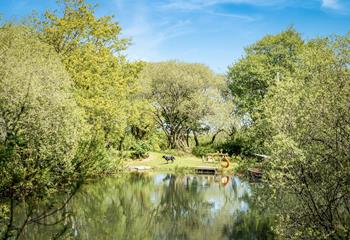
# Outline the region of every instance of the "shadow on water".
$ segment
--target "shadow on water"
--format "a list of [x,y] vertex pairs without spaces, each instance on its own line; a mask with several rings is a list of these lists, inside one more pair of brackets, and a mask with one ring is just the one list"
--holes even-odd
[[271,218],[267,212],[258,208],[254,203],[255,188],[248,183],[232,176],[177,176],[169,174],[157,174],[151,175],[136,173],[122,178],[108,178],[84,185],[77,191],[72,191],[68,194],[52,199],[43,200],[40,204],[34,205],[26,203],[16,204],[13,225],[10,231],[13,239],[113,239],[270,239],[274,239],[270,229]]

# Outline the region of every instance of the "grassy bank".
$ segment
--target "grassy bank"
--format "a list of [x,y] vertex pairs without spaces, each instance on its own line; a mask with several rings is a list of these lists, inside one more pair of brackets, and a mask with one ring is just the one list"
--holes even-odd
[[[141,160],[128,160],[126,164],[128,166],[142,166],[151,167],[153,171],[166,171],[164,172],[172,171],[170,172],[183,171],[188,170],[189,172],[193,170],[197,167],[203,166],[212,167],[217,167],[221,169],[220,165],[217,163],[211,163],[203,162],[202,159],[191,154],[187,153],[174,153],[170,155],[175,156],[175,160],[173,164],[170,160],[168,164],[162,157],[163,155],[167,155],[166,153],[154,152],[150,152],[149,157],[145,159]],[[231,162],[230,167],[226,169],[222,169],[226,172],[232,172],[237,167],[237,163]]]

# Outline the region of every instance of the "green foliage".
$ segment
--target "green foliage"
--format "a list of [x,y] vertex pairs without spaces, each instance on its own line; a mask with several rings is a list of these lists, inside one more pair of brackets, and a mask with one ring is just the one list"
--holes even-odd
[[217,76],[208,68],[201,64],[189,64],[173,61],[154,63],[147,64],[140,78],[144,91],[144,96],[149,99],[154,108],[153,113],[154,118],[158,125],[164,132],[168,139],[169,148],[189,147],[188,141],[191,131],[195,134],[200,131],[203,126],[203,122],[205,117],[211,114],[213,103],[221,94],[220,89],[225,85],[223,79]]
[[241,137],[237,136],[236,136],[231,139],[229,139],[226,141],[215,145],[215,148],[219,151],[223,151],[221,152],[227,153],[231,156],[234,155],[238,155],[242,153],[248,154],[249,153],[247,149],[246,148],[247,145],[245,141]]
[[236,110],[242,117],[242,122],[249,127],[245,130],[248,146],[256,152],[266,153],[269,149],[264,146],[265,140],[271,136],[271,128],[266,120],[262,102],[269,92],[271,87],[275,85],[277,81],[288,81],[291,75],[295,72],[298,67],[297,62],[299,54],[302,50],[304,43],[299,34],[292,28],[290,28],[276,35],[268,35],[245,49],[246,55],[240,60],[229,68],[227,76],[230,83],[230,87],[236,106]]
[[[350,109],[350,40],[350,36],[303,41],[299,33],[292,28],[273,36],[269,35],[247,48],[245,56],[229,68],[228,77],[230,93],[224,78],[215,74],[203,64],[189,64],[173,61],[155,63],[129,62],[122,52],[128,45],[128,40],[120,37],[121,27],[110,17],[96,17],[94,7],[81,0],[64,0],[61,12],[47,12],[42,20],[37,20],[35,30],[20,26],[2,25],[0,31],[0,197],[10,197],[12,201],[21,196],[42,197],[65,187],[72,181],[90,176],[113,173],[120,169],[123,150],[131,150],[131,158],[148,158],[148,151],[172,148],[164,153],[171,155],[188,157],[186,153],[173,149],[190,147],[190,141],[195,141],[196,145],[192,150],[193,154],[201,157],[213,152],[222,151],[231,155],[248,155],[253,152],[270,154],[272,158],[257,165],[264,169],[264,176],[277,203],[284,202],[277,215],[279,221],[275,229],[281,238],[308,239],[349,239],[350,235],[350,173]],[[251,166],[257,166],[255,159],[234,157],[241,164],[237,171],[244,171]],[[175,162],[173,167],[180,171],[190,160],[195,167],[201,160],[192,156],[184,161]],[[199,145],[200,134],[204,133],[213,135],[206,145]],[[10,205],[0,203],[0,216],[12,211]],[[220,133],[230,137],[227,141],[216,143],[215,138]],[[267,226],[250,221],[260,231],[265,231]],[[236,232],[225,231],[228,237]],[[1,218],[1,223],[11,221]],[[157,165],[161,164],[162,159],[157,159]],[[0,231],[12,232],[5,228]]]
[[257,158],[255,157],[250,157],[243,155],[237,155],[232,158],[232,162],[234,162],[238,163],[238,166],[234,169],[235,173],[243,174],[242,175],[243,177],[248,178],[249,178],[249,174],[248,169],[253,168],[264,169],[264,168],[266,164],[263,162],[258,162]]
[[41,42],[31,30],[26,28],[7,25],[0,28],[0,49],[5,50],[1,53],[0,74],[0,177],[2,179],[0,185],[0,194],[20,195],[34,192],[44,194],[53,190],[63,182],[66,178],[74,176],[75,158],[79,145],[79,140],[84,139],[85,131],[84,114],[77,105],[71,92],[71,81],[59,58],[50,46]]
[[239,111],[243,114],[249,113],[254,120],[255,118],[253,115],[259,110],[260,103],[268,92],[270,86],[274,85],[276,81],[285,79],[291,75],[295,70],[295,61],[303,45],[303,41],[298,33],[292,28],[287,29],[287,30],[276,35],[268,35],[245,49],[246,54],[245,57],[230,67],[228,74],[228,78],[230,82],[230,87]]
[[201,145],[203,146],[195,146],[192,150],[192,154],[193,154],[198,157],[203,157],[210,153],[215,153],[217,150],[214,146],[210,145],[203,145],[205,146]]
[[136,80],[143,64],[139,62],[134,63],[128,62],[122,52],[127,46],[128,40],[120,38],[120,26],[112,21],[112,17],[96,17],[92,6],[81,0],[61,1],[63,8],[56,12],[47,12],[44,17],[36,21],[35,29],[9,25],[2,26],[0,30],[0,79],[1,83],[0,110],[0,173],[3,180],[0,184],[0,194],[16,194],[39,193],[43,195],[55,190],[63,182],[68,183],[76,178],[116,172],[120,163],[113,149],[123,145],[124,138],[132,135],[137,141],[146,139],[153,128],[153,119],[147,115],[150,108],[147,101],[135,97],[141,89]]
[[317,39],[309,42],[300,58],[299,68],[295,75],[288,81],[278,83],[273,89],[273,94],[266,102],[266,110],[269,122],[276,133],[271,143],[272,155],[270,177],[273,186],[281,191],[292,194],[297,199],[291,210],[293,214],[283,215],[289,217],[283,224],[288,224],[289,230],[283,229],[280,233],[297,236],[302,232],[310,238],[330,238],[346,239],[350,236],[349,219],[350,221],[349,202],[350,164],[349,160],[350,130],[349,126],[350,118],[349,103],[350,95],[349,68],[350,58],[348,52],[350,45],[349,38],[340,38],[333,41],[326,39]]
[[[74,83],[74,96],[79,106],[83,108],[86,114],[85,121],[89,124],[91,145],[100,149],[87,149],[92,153],[100,153],[98,157],[106,157],[100,161],[108,161],[108,151],[112,148],[122,148],[124,140],[129,129],[133,126],[147,132],[147,122],[140,124],[140,119],[144,119],[143,102],[131,100],[139,89],[136,80],[143,64],[139,62],[129,63],[121,51],[126,49],[128,40],[120,38],[121,27],[113,21],[111,16],[95,17],[94,7],[81,0],[65,0],[63,6],[62,13],[52,12],[46,12],[44,19],[38,22],[37,28],[40,33],[41,39],[53,47],[60,56]],[[103,167],[106,163],[101,163]]]
[[[349,187],[350,182],[349,167],[350,112],[349,107],[350,91],[349,78],[350,74],[349,67],[350,59],[349,54],[350,44],[349,37],[337,37],[333,39],[316,39],[305,43],[292,28],[277,35],[266,37],[246,49],[247,56],[231,67],[228,75],[231,82],[231,89],[237,105],[237,109],[247,121],[242,132],[245,147],[254,151],[271,154],[271,159],[259,166],[269,173],[265,176],[271,188],[271,195],[277,199],[279,221],[275,229],[282,238],[305,239],[348,239],[350,234],[349,225],[350,216],[349,207]],[[242,170],[252,164],[245,160],[241,164]]]
[[[34,202],[61,189],[65,189],[91,176],[114,173],[120,170],[121,158],[114,148],[121,146],[126,136],[131,135],[137,140],[145,139],[153,129],[152,119],[147,114],[149,108],[147,101],[135,97],[140,88],[136,80],[143,64],[139,62],[131,63],[120,52],[126,48],[128,40],[119,38],[121,29],[117,23],[112,22],[112,17],[95,17],[94,8],[82,0],[62,0],[63,7],[61,12],[47,12],[44,17],[36,21],[35,29],[9,24],[0,27],[0,174],[0,186],[0,238],[8,239],[17,231],[22,232],[20,228],[12,230],[13,220],[5,215],[13,215],[13,204],[19,197]],[[142,145],[143,150],[147,147]]]
[[151,150],[150,146],[145,142],[137,142],[132,148],[131,158],[135,159],[139,159],[146,158],[150,155],[147,153]]

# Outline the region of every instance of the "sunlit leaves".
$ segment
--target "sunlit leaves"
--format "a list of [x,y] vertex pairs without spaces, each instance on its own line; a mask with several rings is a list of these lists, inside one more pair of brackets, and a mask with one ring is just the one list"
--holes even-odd
[[[71,81],[59,58],[50,46],[41,42],[31,30],[23,27],[5,26],[0,29],[1,38],[11,40],[4,54],[5,61],[0,62],[0,113],[2,137],[0,144],[1,148],[1,180],[0,192],[13,188],[17,191],[22,188],[35,189],[42,192],[58,184],[62,176],[71,172],[74,167],[73,160],[79,141],[83,136],[83,113],[78,107],[71,92]],[[0,43],[2,45],[7,44],[5,41]]]
[[97,139],[103,141],[103,145],[107,148],[114,146],[124,137],[132,109],[132,100],[130,97],[137,92],[137,86],[136,79],[142,67],[142,63],[132,63],[128,62],[122,52],[127,46],[129,40],[120,38],[121,27],[114,22],[112,17],[108,16],[98,18],[94,13],[94,7],[81,0],[66,0],[63,4],[62,14],[47,12],[44,19],[39,23],[38,28],[41,32],[41,38],[46,42],[53,46],[56,51],[61,55],[62,60],[74,82],[74,93],[76,101],[85,111],[87,115],[87,121],[92,127],[91,135],[101,134]]
[[[349,69],[345,62],[349,60],[344,51],[348,46],[340,44],[339,39],[334,42],[326,39],[316,39],[307,43],[299,57],[298,68],[289,80],[280,82],[273,87],[264,102],[265,111],[269,123],[275,133],[271,142],[272,157],[270,163],[271,170],[269,176],[273,188],[284,194],[291,194],[292,198],[285,201],[293,200],[288,209],[281,209],[281,214],[289,214],[288,222],[289,231],[284,231],[285,227],[279,226],[282,234],[294,235],[296,238],[302,231],[304,238],[330,238],[347,239],[349,235],[349,224],[350,214],[347,208],[349,204],[350,164],[349,159],[350,113],[349,109],[350,93]],[[304,233],[305,228],[308,233]]]
[[147,64],[141,76],[141,84],[144,90],[144,95],[149,98],[154,108],[154,115],[159,127],[163,129],[168,138],[169,147],[173,148],[180,147],[185,147],[185,137],[191,132],[199,132],[203,126],[204,118],[210,114],[215,113],[211,110],[217,105],[212,104],[219,98],[222,98],[220,91],[225,84],[223,79],[215,75],[210,69],[203,65],[199,64],[190,64],[173,61],[167,61],[169,62],[151,63]]

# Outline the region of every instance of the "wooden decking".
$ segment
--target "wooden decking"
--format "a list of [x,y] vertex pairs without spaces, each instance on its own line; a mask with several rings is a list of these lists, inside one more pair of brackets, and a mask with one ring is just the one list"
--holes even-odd
[[249,168],[248,171],[249,176],[251,179],[252,180],[259,180],[261,179],[263,174],[261,170],[257,168]]
[[204,166],[200,166],[195,168],[195,173],[198,174],[205,174],[216,175],[218,171],[218,168],[216,167]]

